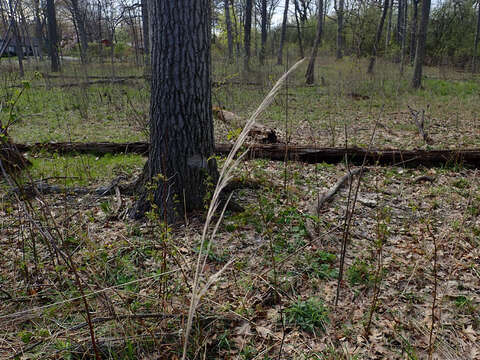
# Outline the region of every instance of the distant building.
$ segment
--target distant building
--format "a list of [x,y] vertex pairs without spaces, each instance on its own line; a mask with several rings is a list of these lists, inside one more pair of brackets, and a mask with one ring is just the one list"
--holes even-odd
[[101,42],[104,45],[102,46],[110,47],[112,44],[110,40],[108,39],[102,39]]
[[[24,38],[22,40],[21,47],[23,51],[23,56],[39,56],[39,43],[38,39],[34,38]],[[17,56],[16,50],[17,46],[15,40],[11,38],[5,39],[0,38],[0,49],[2,49],[6,46],[5,50],[3,54],[4,57],[13,56]]]

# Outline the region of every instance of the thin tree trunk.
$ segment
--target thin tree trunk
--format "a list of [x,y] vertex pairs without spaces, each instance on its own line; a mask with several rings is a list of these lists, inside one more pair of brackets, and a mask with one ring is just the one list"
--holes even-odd
[[[137,218],[142,217],[146,211],[153,210],[165,221],[171,222],[188,212],[203,208],[209,182],[215,184],[218,175],[215,160],[211,158],[214,152],[214,145],[210,79],[210,39],[209,0],[151,0],[152,30],[152,83],[150,117],[150,145],[148,164],[144,170],[144,177],[156,186],[146,186],[142,195],[130,212],[131,216]],[[179,73],[182,76],[171,76]],[[161,29],[171,29],[168,32]]]
[[391,34],[392,24],[393,3],[393,0],[390,0],[389,3],[389,7],[388,20],[387,25],[385,43],[385,49],[388,49],[388,47],[390,43]]
[[404,6],[404,14],[402,28],[402,34],[401,53],[400,74],[402,76],[403,76],[405,63],[406,52],[406,48],[407,44],[406,45],[407,35],[407,22],[408,18],[407,14],[408,10],[408,0],[404,0],[403,4]]
[[337,41],[336,58],[340,60],[343,56],[344,42],[344,0],[339,0],[339,5],[337,11],[336,9],[337,17]]
[[85,18],[81,11],[79,7],[78,0],[71,0],[72,10],[75,21],[77,25],[78,34],[80,45],[80,55],[82,64],[86,64],[88,61],[88,57],[87,53],[88,49],[88,43],[85,25]]
[[304,49],[303,44],[302,34],[299,20],[298,16],[299,12],[298,0],[294,0],[295,8],[295,16],[296,22],[297,34],[299,45],[300,57],[303,58],[305,57]]
[[238,26],[238,22],[234,5],[234,0],[231,0],[232,13],[234,24],[234,39],[237,57],[237,63],[238,65],[238,60],[240,56],[241,49],[240,46]]
[[102,29],[102,5],[101,0],[98,0],[97,6],[98,10],[98,32],[99,52],[99,61],[102,65],[103,63],[103,56]]
[[230,62],[233,60],[233,40],[232,27],[229,8],[229,2],[228,0],[224,0],[224,4],[225,18],[227,34],[228,50],[228,58]]
[[252,0],[246,0],[245,10],[244,31],[244,71],[250,71],[250,61],[251,51],[250,47],[251,39],[251,32],[252,10]]
[[38,53],[40,60],[43,60],[43,49],[44,45],[43,40],[43,29],[42,22],[40,19],[40,7],[39,0],[34,0],[33,3],[34,7],[35,25],[35,36],[38,42]]
[[288,6],[289,0],[285,0],[285,4],[283,10],[282,31],[281,30],[280,40],[280,44],[278,48],[277,63],[277,65],[282,65],[283,63],[283,47],[285,43],[285,39],[287,35],[288,10]]
[[56,72],[60,71],[60,64],[58,52],[58,37],[57,32],[56,13],[55,9],[54,0],[47,0],[47,13],[48,31],[49,49],[49,53],[51,60],[51,71]]
[[403,4],[405,0],[398,0],[398,5],[397,22],[395,35],[395,39],[397,43],[397,44],[401,44],[402,38],[402,31],[404,12],[404,4]]
[[317,31],[311,57],[309,63],[305,76],[306,78],[306,85],[310,85],[314,83],[314,73],[315,63],[319,47],[321,43],[322,34],[323,30],[323,0],[318,0],[318,16]]
[[150,32],[149,9],[149,0],[141,0],[141,8],[142,26],[143,48],[143,54],[145,67],[144,71],[146,75],[150,74],[150,63],[151,59],[150,48]]
[[410,61],[413,66],[413,64],[415,59],[415,55],[417,40],[417,34],[418,12],[418,4],[419,0],[412,0],[412,16],[411,25],[410,54]]
[[389,0],[385,0],[383,9],[379,24],[378,25],[374,43],[372,55],[370,59],[368,68],[367,72],[368,74],[372,74],[373,73],[374,65],[376,60],[377,52],[377,47],[379,46],[382,34],[384,24],[388,11]]
[[268,21],[267,12],[267,0],[261,0],[261,46],[259,59],[261,65],[264,65],[265,61],[266,52],[267,32],[267,25]]
[[132,17],[132,13],[130,8],[128,12],[129,13],[128,22],[130,22],[131,29],[134,47],[135,53],[135,65],[138,66],[139,64],[138,51],[139,47],[138,42],[138,38],[136,28],[136,23],[134,14]]
[[[22,4],[21,2],[18,3],[19,7],[19,12],[23,30],[25,36],[22,38],[26,38],[29,48],[32,52],[32,54],[37,62],[38,60],[37,55],[34,50],[34,45],[32,41],[32,39],[29,33],[28,27],[25,15]],[[30,51],[29,52],[28,50],[27,55],[29,55]]]
[[277,65],[282,65],[283,63],[283,49],[285,41],[288,17],[288,12],[289,0],[285,0],[285,1],[282,24],[280,41],[278,53],[277,58]]
[[420,26],[418,36],[414,66],[414,71],[412,81],[412,88],[420,88],[422,81],[422,72],[423,64],[425,59],[426,51],[426,45],[427,33],[429,18],[431,4],[431,0],[422,0],[422,12]]
[[9,0],[10,16],[10,20],[12,23],[12,29],[13,39],[15,43],[15,51],[17,56],[19,67],[19,76],[22,77],[24,76],[23,57],[23,50],[22,41],[19,30],[18,25],[16,18],[16,7],[14,8],[11,0]]
[[257,56],[259,55],[258,49],[257,34],[258,23],[256,22],[258,21],[257,14],[257,10],[256,1],[258,0],[254,0],[253,3],[253,19],[254,23],[253,26],[254,32],[253,30],[254,46],[254,55]]
[[480,3],[477,3],[478,10],[477,11],[477,26],[475,36],[473,51],[472,68],[472,72],[475,73],[476,71],[476,62],[480,33]]
[[115,63],[114,55],[115,55],[114,51],[115,47],[114,43],[115,39],[115,28],[113,24],[111,25],[110,34],[110,55],[111,69],[112,79],[114,82],[116,78]]

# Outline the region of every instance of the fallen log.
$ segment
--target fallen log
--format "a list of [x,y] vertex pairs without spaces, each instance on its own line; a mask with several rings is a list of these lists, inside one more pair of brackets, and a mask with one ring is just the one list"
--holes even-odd
[[[275,130],[267,127],[259,123],[255,122],[251,127],[248,135],[257,141],[261,143],[278,143],[279,139]],[[225,124],[230,127],[243,129],[245,125],[246,121],[239,116],[231,112],[225,110],[218,107],[213,107],[212,111],[215,118],[221,121]]]
[[[84,77],[81,75],[67,75],[63,74],[59,75],[55,74],[42,73],[42,76],[46,78],[59,79],[81,79]],[[125,76],[115,76],[115,79],[123,80],[124,79],[143,79],[146,77],[144,76],[129,75]],[[104,79],[111,80],[113,76],[104,76],[106,75],[100,76],[88,75],[88,79]]]
[[[79,81],[67,83],[49,83],[48,86],[54,88],[54,87],[61,88],[82,87],[86,87],[91,85],[112,84],[122,84],[127,82],[131,82],[136,81],[141,79],[139,78],[128,78],[130,77],[122,78],[114,78],[116,79],[109,78],[86,81],[79,77],[78,80]],[[12,85],[8,88],[24,88],[24,84],[20,85],[16,84],[18,85]],[[38,85],[33,85],[33,87],[38,87]],[[41,87],[45,86],[43,83]]]
[[11,140],[6,133],[5,129],[0,129],[0,178],[4,177],[3,171],[10,175],[17,173],[31,165],[31,162],[24,157],[19,149],[18,149],[12,144]]
[[25,144],[14,144],[20,152],[53,152],[63,154],[76,153],[83,154],[106,155],[104,154],[133,153],[144,155],[148,155],[149,143],[145,142],[120,143],[104,142],[86,143],[64,142],[60,142],[56,143],[37,143],[29,145]]
[[[338,163],[343,161],[348,155],[349,163],[361,165],[365,156],[365,165],[379,165],[416,166],[422,165],[427,166],[436,166],[461,164],[467,166],[480,168],[480,149],[448,150],[425,150],[415,149],[411,150],[389,149],[373,149],[369,150],[360,148],[323,148],[305,145],[287,145],[280,143],[275,144],[249,144],[246,159],[263,158],[278,161],[288,160],[309,163]],[[119,143],[99,142],[101,143],[38,143],[30,145],[22,144],[16,144],[17,149],[22,152],[39,151],[57,152],[62,154],[69,153],[89,153],[99,155],[104,155],[110,153],[135,153],[147,156],[149,144],[145,142]],[[232,148],[233,144],[216,144],[215,153],[219,155],[227,155]]]

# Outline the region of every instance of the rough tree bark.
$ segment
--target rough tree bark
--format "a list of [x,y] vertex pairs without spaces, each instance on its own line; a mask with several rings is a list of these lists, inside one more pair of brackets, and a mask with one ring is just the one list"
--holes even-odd
[[415,59],[415,55],[417,40],[417,34],[418,12],[418,6],[419,0],[412,0],[412,16],[411,25],[410,52],[410,61],[413,66],[413,64]]
[[229,0],[224,0],[224,4],[225,18],[227,34],[228,50],[228,58],[230,62],[233,60],[233,38],[232,27],[229,8],[230,8],[229,4]]
[[[144,170],[143,178],[150,182],[144,189],[139,199],[131,210],[130,215],[135,218],[142,217],[146,211],[155,210],[167,221],[171,222],[186,212],[202,208],[209,183],[215,183],[218,174],[215,160],[211,158],[214,151],[214,142],[211,98],[210,49],[211,24],[209,17],[210,0],[151,0],[152,57],[151,59],[152,73],[150,117],[150,146],[148,163]],[[168,28],[171,31],[160,31]]]
[[414,66],[414,71],[412,79],[412,88],[420,88],[421,84],[423,63],[425,58],[426,52],[426,47],[427,31],[431,4],[431,0],[422,0],[422,12],[418,36]]
[[60,64],[58,52],[58,38],[57,29],[56,14],[55,9],[54,0],[47,0],[47,15],[48,31],[49,53],[51,60],[51,71],[56,72],[60,71]]
[[306,78],[306,84],[310,85],[314,83],[314,68],[319,46],[320,46],[323,29],[323,0],[318,0],[318,18],[316,38],[315,39],[311,57],[307,69],[305,76]]
[[336,9],[337,17],[337,41],[336,58],[340,60],[343,56],[344,40],[344,0],[339,0],[338,7],[338,9]]
[[279,48],[277,56],[277,65],[282,65],[283,63],[283,47],[285,42],[286,36],[287,23],[288,19],[288,14],[289,0],[285,0],[283,17],[282,24],[280,41]]
[[386,17],[388,13],[389,0],[385,0],[384,2],[384,6],[380,21],[378,25],[374,43],[371,57],[370,58],[369,64],[367,72],[368,74],[372,74],[373,72],[375,61],[376,61],[377,49],[380,43],[381,38],[384,24]]
[[478,10],[477,15],[477,26],[475,36],[473,52],[472,65],[472,72],[475,73],[476,71],[476,62],[480,33],[480,3],[477,3]]
[[244,70],[249,72],[250,68],[250,58],[251,52],[250,48],[251,38],[251,32],[252,10],[253,5],[252,0],[246,0],[245,7],[244,33]]

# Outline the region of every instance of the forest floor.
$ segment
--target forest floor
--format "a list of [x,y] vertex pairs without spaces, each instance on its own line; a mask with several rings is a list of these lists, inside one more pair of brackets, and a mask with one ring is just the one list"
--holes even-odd
[[[245,211],[234,213],[227,211],[215,237],[202,249],[199,242],[205,216],[196,213],[181,223],[167,228],[155,214],[142,222],[128,220],[125,215],[135,198],[119,194],[109,196],[56,194],[18,202],[5,183],[0,194],[0,359],[20,354],[22,359],[81,358],[92,349],[82,290],[87,296],[97,344],[106,358],[180,359],[196,259],[200,253],[207,256],[202,285],[216,272],[229,265],[200,301],[189,345],[189,359],[427,359],[430,349],[436,359],[480,359],[480,181],[476,170],[457,164],[434,168],[368,167],[360,182],[356,199],[357,177],[317,213],[311,210],[318,197],[348,172],[345,164],[310,164],[253,160],[242,162],[235,171],[236,179],[246,184],[235,192],[234,199]],[[480,78],[448,69],[427,68],[423,90],[409,90],[409,71],[401,78],[396,65],[380,61],[375,76],[365,75],[366,62],[347,58],[338,63],[325,56],[317,63],[317,86],[304,86],[302,66],[258,121],[278,130],[292,144],[314,144],[318,146],[368,146],[377,120],[373,147],[407,149],[480,148],[478,104]],[[0,92],[2,101],[18,98],[13,111],[0,113],[3,123],[14,113],[15,121],[8,131],[17,144],[50,141],[137,141],[146,139],[145,126],[148,115],[149,89],[143,79],[127,79],[128,83],[57,86],[81,81],[81,69],[71,66],[70,77],[46,78],[32,72],[27,85],[9,73]],[[141,171],[145,158],[137,155],[54,155],[42,152],[26,154],[33,164],[26,177],[68,187],[107,185],[116,177],[132,181]],[[246,118],[254,111],[284,69],[273,65],[246,77],[233,67],[216,64],[213,103]],[[425,129],[433,141],[427,145],[419,135],[408,106],[425,114]],[[231,142],[238,132],[216,121],[216,142]],[[342,239],[348,238],[343,277],[336,306]],[[141,77],[141,71],[117,63],[116,77]],[[90,65],[89,74],[99,77],[109,70],[107,65]],[[345,217],[355,206],[350,227],[345,231]]]

